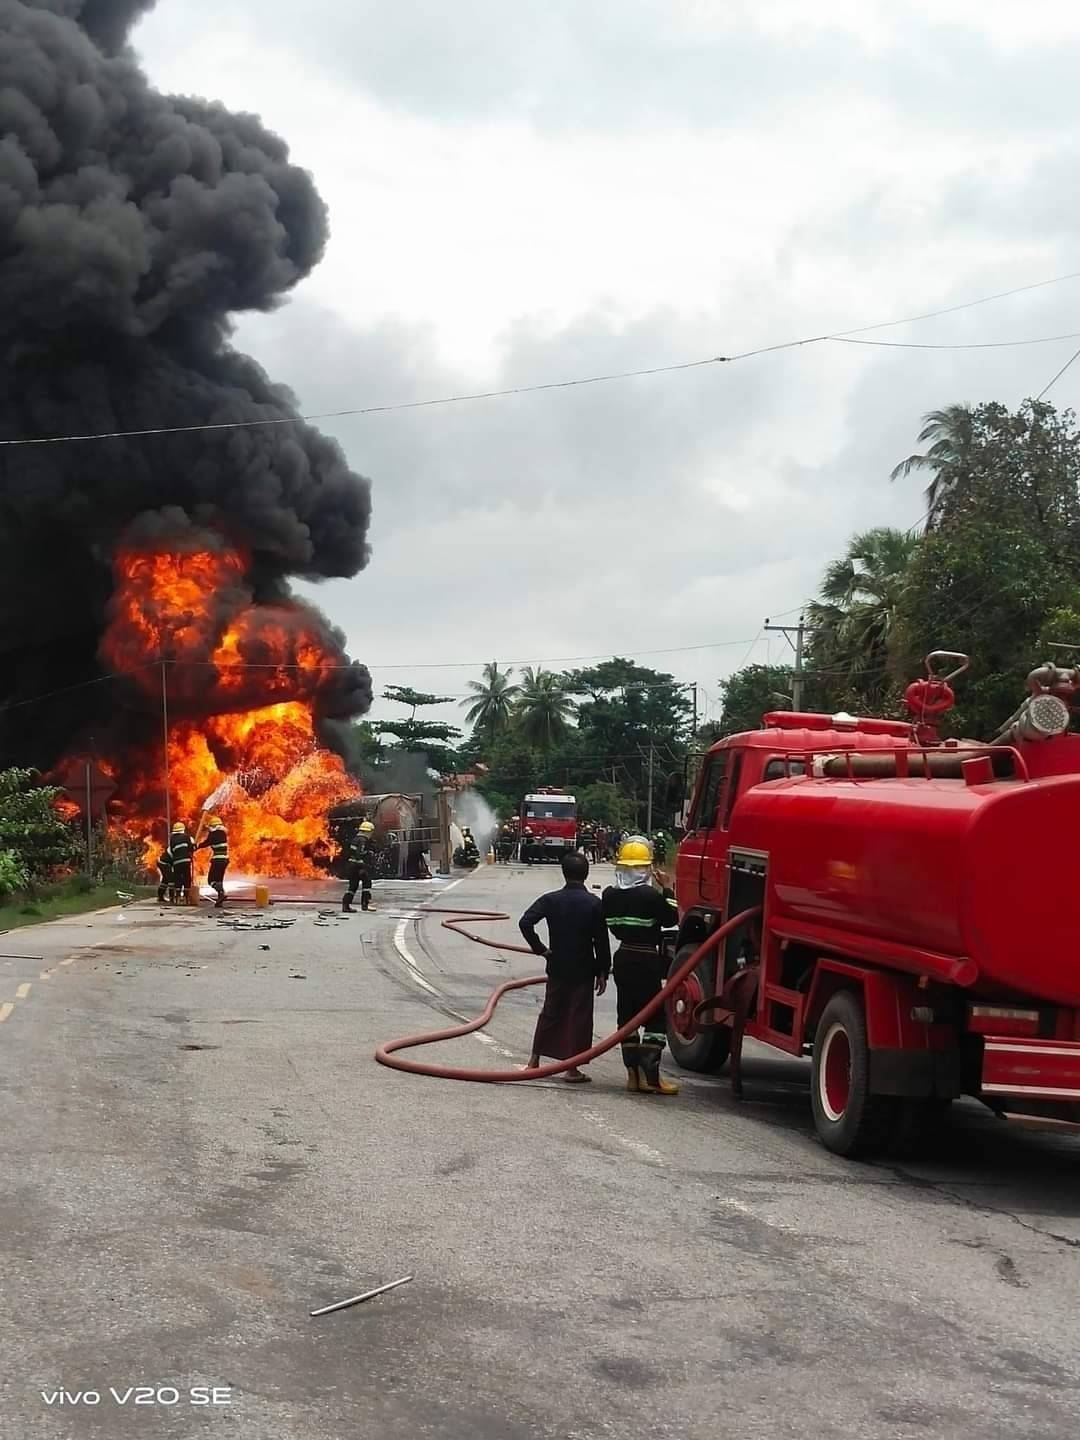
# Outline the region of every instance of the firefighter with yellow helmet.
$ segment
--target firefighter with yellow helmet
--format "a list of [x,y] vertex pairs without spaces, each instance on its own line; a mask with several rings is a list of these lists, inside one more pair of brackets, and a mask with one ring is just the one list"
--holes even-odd
[[[653,848],[644,836],[631,836],[622,842],[616,854],[616,883],[603,891],[602,901],[604,920],[618,944],[611,966],[617,992],[617,1017],[620,1028],[661,991],[666,973],[662,931],[679,923],[674,894],[662,873],[653,873]],[[660,1076],[660,1060],[667,1039],[662,1008],[646,1022],[644,1029],[627,1037],[621,1048],[630,1092],[676,1096],[680,1087]]]
[[208,882],[218,895],[214,908],[222,908],[225,903],[224,877],[229,863],[229,851],[227,831],[221,818],[212,814],[207,821],[207,834],[205,839],[196,846],[197,851],[208,847],[210,851],[210,861]]
[[342,903],[342,912],[353,913],[353,902],[358,888],[361,894],[361,910],[370,911],[376,908],[371,904],[372,878],[376,862],[375,825],[369,820],[364,820],[360,824],[349,847],[347,888]]
[[169,844],[167,852],[171,869],[171,880],[168,898],[174,903],[179,899],[185,903],[190,895],[192,880],[193,842],[184,822],[177,821],[172,825]]

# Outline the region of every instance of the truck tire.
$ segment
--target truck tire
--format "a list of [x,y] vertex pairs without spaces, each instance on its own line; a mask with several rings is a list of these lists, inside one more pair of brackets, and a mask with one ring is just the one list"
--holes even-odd
[[[719,1070],[727,1060],[730,1051],[731,1029],[722,1026],[701,1028],[693,1018],[694,1006],[714,993],[714,960],[706,957],[670,995],[665,1010],[668,1045],[673,1059],[684,1069],[699,1072],[713,1072]],[[698,947],[699,941],[683,943],[669,966],[669,978]]]
[[833,1153],[848,1157],[869,1156],[888,1148],[898,1116],[897,1101],[892,1097],[871,1094],[869,1087],[869,1049],[866,1036],[865,1010],[860,996],[850,990],[840,990],[828,1001],[817,1025],[813,1051],[811,1097],[815,1127],[822,1144]]

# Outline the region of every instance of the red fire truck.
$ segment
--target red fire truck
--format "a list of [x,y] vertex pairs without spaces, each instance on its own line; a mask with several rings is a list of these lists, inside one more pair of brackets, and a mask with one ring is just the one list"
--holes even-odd
[[[935,721],[954,703],[949,682],[968,660],[939,653],[928,659],[928,677],[908,688],[909,722],[779,711],[765,716],[762,730],[727,737],[711,748],[703,765],[676,863],[681,960],[727,917],[759,907],[761,911],[707,958],[668,998],[668,1032],[673,1057],[691,1071],[717,1069],[728,1057],[734,1029],[793,1056],[812,1056],[811,1099],[816,1131],[827,1148],[843,1155],[869,1154],[911,1141],[960,1095],[974,1095],[995,1111],[1080,1122],[1080,916],[1073,828],[1080,813],[1080,734],[1068,733],[1073,707],[1080,707],[1080,672],[1045,664],[1028,677],[1029,695],[990,744],[938,740]],[[940,673],[942,660],[962,661],[950,676]]]
[[561,860],[564,854],[576,849],[578,844],[576,800],[574,796],[552,787],[541,787],[536,793],[525,795],[521,806],[520,827],[520,858],[526,863],[544,860]]

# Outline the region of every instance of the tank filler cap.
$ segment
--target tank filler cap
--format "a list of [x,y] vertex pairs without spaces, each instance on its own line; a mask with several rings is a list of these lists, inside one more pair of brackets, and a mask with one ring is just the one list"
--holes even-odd
[[846,712],[836,712],[831,718],[833,727],[837,729],[848,728],[854,728],[858,726],[859,722],[857,717]]

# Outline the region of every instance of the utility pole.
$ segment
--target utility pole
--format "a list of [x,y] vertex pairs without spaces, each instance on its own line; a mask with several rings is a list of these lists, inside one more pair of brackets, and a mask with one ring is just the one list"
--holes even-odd
[[86,801],[86,834],[87,856],[87,875],[92,876],[93,849],[92,840],[92,825],[93,821],[92,812],[91,767],[91,763],[88,758],[85,769]]
[[646,835],[651,837],[653,825],[653,785],[654,763],[654,744],[650,741],[648,761],[648,787],[647,808]]
[[797,712],[802,710],[803,686],[804,675],[803,666],[804,642],[808,627],[805,624],[804,616],[800,614],[798,624],[794,626],[771,625],[767,616],[763,628],[767,632],[782,633],[794,650],[794,664],[792,682],[792,694],[793,710]]
[[166,831],[168,835],[171,831],[170,773],[169,756],[169,732],[166,671],[166,661],[162,657],[161,664],[161,682],[164,749],[163,758]]

